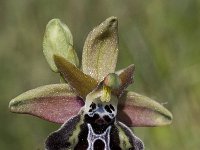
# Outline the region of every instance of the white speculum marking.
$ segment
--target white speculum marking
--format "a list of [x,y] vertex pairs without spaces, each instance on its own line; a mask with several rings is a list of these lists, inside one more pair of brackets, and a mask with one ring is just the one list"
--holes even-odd
[[95,134],[90,124],[87,124],[88,130],[88,135],[87,140],[89,145],[88,146],[87,150],[94,150],[94,144],[96,140],[101,140],[104,144],[104,150],[110,150],[110,145],[109,147],[110,143],[110,134],[111,126],[110,126],[101,134]]
[[[105,115],[107,115],[111,118],[114,118],[115,117],[117,113],[117,109],[118,99],[116,97],[112,96],[111,97],[110,101],[108,102],[103,102],[100,100],[101,92],[97,93],[92,93],[87,96],[85,105],[84,109],[85,113],[89,115],[91,117],[95,114],[99,114],[100,117],[101,115],[101,117]],[[108,106],[112,105],[113,109],[111,113],[108,113],[105,109],[106,104]],[[96,105],[94,109],[90,112],[91,107],[90,107],[93,102]]]
[[[110,112],[109,114],[109,112],[105,110],[106,105],[92,103],[96,105],[94,106],[97,107],[90,112],[87,112],[87,114],[91,117],[95,116],[94,115],[94,114],[98,114],[102,119],[104,115],[105,117],[106,115],[110,117],[111,119],[115,118],[116,114],[116,111],[112,110],[109,108]],[[106,106],[109,107],[109,105]]]

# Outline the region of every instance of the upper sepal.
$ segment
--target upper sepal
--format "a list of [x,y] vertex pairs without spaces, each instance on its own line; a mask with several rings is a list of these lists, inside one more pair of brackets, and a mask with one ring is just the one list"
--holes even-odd
[[54,72],[56,72],[58,71],[53,59],[53,55],[58,55],[63,57],[73,64],[77,66],[78,66],[79,62],[77,55],[73,47],[73,38],[68,26],[63,23],[58,19],[53,19],[47,24],[46,29],[44,36],[43,45],[43,51],[47,61]]
[[74,93],[70,87],[66,84],[51,84],[53,85],[48,85],[39,87],[35,89],[30,90],[24,93],[23,93],[12,100],[11,100],[9,104],[9,108],[11,112],[29,114],[39,117],[52,122],[59,123],[63,123],[70,118],[78,113],[81,108],[84,104],[83,100]]
[[117,33],[118,27],[118,21],[116,17],[110,17],[103,22],[98,26],[91,31],[87,37],[84,45],[82,59],[82,66],[83,72],[91,76],[100,82],[101,81],[103,80],[105,76],[109,73],[113,73],[115,70],[117,60],[118,52],[118,31]]
[[172,115],[167,109],[157,102],[149,98],[142,95],[138,94],[134,92],[125,92],[119,100],[118,109],[118,117],[117,115],[118,120],[122,122],[131,127],[142,126],[158,126],[170,124],[172,121]]

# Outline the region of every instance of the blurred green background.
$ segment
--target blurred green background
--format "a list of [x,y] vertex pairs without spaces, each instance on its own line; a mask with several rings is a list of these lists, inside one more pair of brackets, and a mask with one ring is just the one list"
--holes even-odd
[[130,89],[155,99],[159,102],[164,104],[174,115],[174,119],[172,125],[163,127],[151,128],[135,128],[136,135],[144,141],[147,150],[198,150],[200,146],[200,1],[196,0],[169,0],[165,1],[157,0],[73,0],[20,0],[16,1],[12,0],[0,0],[0,150],[36,150],[43,149],[43,142],[49,133],[59,128],[59,125],[53,124],[31,116],[14,114],[10,113],[8,109],[8,104],[11,99],[25,91],[42,85],[59,82],[59,76],[53,73],[50,69],[42,53],[42,44],[45,27],[48,21],[53,18],[59,18],[68,25],[74,37],[74,46],[78,53],[80,59],[85,38],[91,29],[110,16],[117,16],[119,20],[119,47],[120,51],[117,68],[118,69],[125,67],[132,63],[136,65],[135,83],[129,87]]

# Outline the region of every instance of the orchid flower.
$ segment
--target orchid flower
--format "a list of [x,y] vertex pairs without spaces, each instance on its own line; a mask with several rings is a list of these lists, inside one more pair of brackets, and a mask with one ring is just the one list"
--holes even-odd
[[26,114],[30,114],[55,123],[63,124],[60,129],[50,134],[45,143],[45,149],[50,150],[61,150],[65,149],[82,150],[144,150],[143,142],[137,137],[133,133],[129,127],[158,126],[170,124],[172,120],[172,114],[159,103],[149,98],[134,92],[125,90],[133,81],[133,76],[135,67],[133,64],[119,71],[115,71],[118,53],[118,21],[116,17],[110,17],[92,30],[87,37],[83,48],[82,65],[79,69],[79,60],[73,46],[73,38],[69,28],[58,19],[53,19],[47,24],[46,31],[44,36],[43,49],[44,54],[51,68],[54,72],[59,73],[64,82],[56,84],[42,86],[28,91],[18,96],[12,100],[9,105],[11,112]]

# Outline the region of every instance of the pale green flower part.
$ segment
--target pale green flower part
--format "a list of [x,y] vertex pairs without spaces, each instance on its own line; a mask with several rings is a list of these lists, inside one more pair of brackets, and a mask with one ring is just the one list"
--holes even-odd
[[43,46],[43,51],[47,61],[54,72],[58,72],[57,68],[54,61],[53,56],[54,55],[62,56],[63,57],[71,63],[77,66],[79,65],[79,61],[76,53],[73,47],[73,38],[71,33],[67,25],[63,24],[59,19],[52,19],[47,25],[44,37]]

